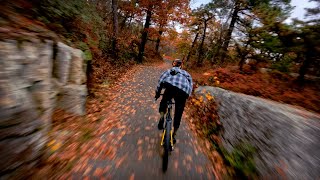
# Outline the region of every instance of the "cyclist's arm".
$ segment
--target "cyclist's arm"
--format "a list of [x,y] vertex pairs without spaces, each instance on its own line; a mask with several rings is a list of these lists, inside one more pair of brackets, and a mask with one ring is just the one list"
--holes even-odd
[[164,81],[168,76],[169,71],[166,71],[162,73],[159,79],[158,84],[156,89],[156,93],[160,93],[162,89],[162,84]]
[[[192,93],[193,87],[193,83],[191,75],[188,73],[186,74],[188,75],[187,78],[191,89],[191,93]],[[190,93],[189,96],[191,95]]]
[[189,76],[189,82],[192,89],[193,89],[193,83],[192,78],[193,77]]

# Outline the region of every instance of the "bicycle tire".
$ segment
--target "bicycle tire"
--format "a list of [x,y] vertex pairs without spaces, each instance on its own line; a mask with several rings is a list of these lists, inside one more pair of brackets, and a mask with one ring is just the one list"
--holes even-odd
[[163,161],[162,168],[163,172],[167,172],[166,171],[168,167],[169,154],[170,150],[170,133],[171,129],[170,125],[171,127],[170,123],[169,126],[167,123],[166,128],[165,138],[164,142],[165,140],[164,145],[164,150]]

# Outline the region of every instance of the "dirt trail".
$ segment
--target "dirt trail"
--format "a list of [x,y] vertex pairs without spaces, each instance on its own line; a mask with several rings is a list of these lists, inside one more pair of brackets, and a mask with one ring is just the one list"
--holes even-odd
[[72,175],[74,179],[88,177],[88,179],[105,177],[107,179],[199,179],[214,179],[214,177],[211,163],[201,150],[195,137],[187,125],[186,120],[182,119],[181,126],[177,135],[177,143],[173,152],[169,159],[169,165],[167,173],[163,174],[161,168],[162,161],[161,156],[161,148],[159,144],[160,140],[161,132],[157,130],[158,114],[158,105],[160,101],[154,102],[154,91],[160,74],[166,69],[170,67],[170,63],[164,63],[157,66],[139,66],[132,75],[129,73],[114,87],[112,92],[108,92],[112,100],[110,108],[102,110],[105,118],[97,130],[100,138],[95,138],[96,144],[90,143],[86,146],[84,146],[82,151],[95,152],[96,156],[89,159],[81,158],[72,170]]

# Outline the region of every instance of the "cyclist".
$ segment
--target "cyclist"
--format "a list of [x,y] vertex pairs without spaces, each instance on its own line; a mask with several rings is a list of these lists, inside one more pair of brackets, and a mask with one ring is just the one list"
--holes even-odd
[[164,121],[164,115],[167,109],[167,101],[173,98],[175,101],[174,127],[173,139],[174,143],[176,142],[175,137],[177,131],[180,125],[181,118],[184,110],[185,105],[187,98],[191,95],[193,87],[192,78],[190,74],[186,71],[181,69],[182,67],[182,61],[179,59],[177,59],[172,62],[173,67],[163,72],[159,79],[155,97],[156,101],[160,96],[161,91],[164,87],[165,90],[159,107],[160,119],[158,125],[158,129],[161,130],[163,129]]

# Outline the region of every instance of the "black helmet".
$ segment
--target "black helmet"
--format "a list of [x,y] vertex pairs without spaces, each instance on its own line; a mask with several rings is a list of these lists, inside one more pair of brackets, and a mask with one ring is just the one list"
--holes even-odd
[[176,67],[180,67],[182,64],[182,60],[178,59],[175,59],[172,63],[173,66]]

